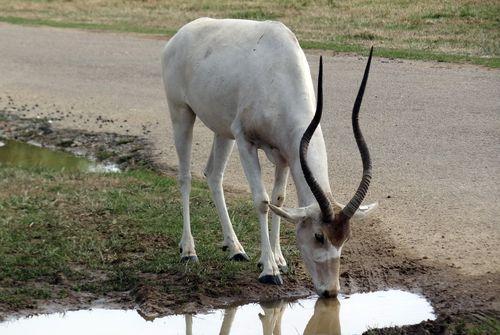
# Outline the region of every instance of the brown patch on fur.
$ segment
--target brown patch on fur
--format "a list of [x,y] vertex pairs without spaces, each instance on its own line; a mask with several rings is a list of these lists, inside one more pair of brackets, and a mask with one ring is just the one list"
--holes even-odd
[[335,214],[334,220],[330,222],[324,224],[323,229],[326,235],[330,241],[336,248],[340,248],[344,243],[350,236],[350,222],[348,218],[340,213]]

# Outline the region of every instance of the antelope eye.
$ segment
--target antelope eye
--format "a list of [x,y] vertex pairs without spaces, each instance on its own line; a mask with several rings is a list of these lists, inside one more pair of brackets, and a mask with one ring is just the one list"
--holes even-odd
[[321,233],[315,233],[315,235],[314,235],[317,242],[321,244],[324,244],[325,240],[324,239],[324,235]]

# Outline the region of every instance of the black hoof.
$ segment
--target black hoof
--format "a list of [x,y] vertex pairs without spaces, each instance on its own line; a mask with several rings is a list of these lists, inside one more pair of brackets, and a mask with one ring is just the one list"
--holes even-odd
[[183,251],[182,247],[179,247],[179,252],[181,255]]
[[288,267],[289,266],[284,265],[286,266],[278,266],[281,273],[286,274],[287,274],[289,270]]
[[280,275],[265,275],[259,278],[259,282],[265,284],[278,285],[282,285],[283,283],[283,281]]
[[181,258],[181,262],[198,262],[198,257],[196,256],[185,256]]
[[245,261],[245,262],[250,260],[250,259],[246,253],[241,253],[233,255],[230,259],[234,261]]

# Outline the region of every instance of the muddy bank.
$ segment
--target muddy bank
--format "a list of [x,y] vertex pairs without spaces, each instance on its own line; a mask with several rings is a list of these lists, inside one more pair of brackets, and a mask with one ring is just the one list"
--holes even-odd
[[0,138],[10,139],[29,143],[53,149],[65,151],[78,156],[83,156],[100,163],[117,165],[122,170],[132,168],[141,167],[159,170],[160,168],[164,170],[167,167],[160,167],[155,161],[151,150],[151,146],[147,140],[136,136],[102,132],[95,133],[91,132],[84,132],[72,129],[61,129],[52,127],[52,119],[46,118],[35,119],[29,118],[23,118],[11,113],[7,113],[0,110]]
[[[382,225],[375,219],[368,219],[353,226],[354,230],[352,237],[343,249],[341,279],[342,292],[349,293],[382,290],[389,288],[399,288],[420,294],[429,299],[436,312],[437,319],[433,321],[426,321],[418,325],[388,329],[376,330],[369,334],[466,334],[465,330],[467,325],[483,324],[485,317],[500,321],[500,309],[498,295],[500,291],[500,273],[490,273],[480,276],[464,276],[457,268],[434,262],[429,262],[425,257],[420,259],[396,253],[395,242],[388,238],[381,229]],[[493,328],[487,328],[486,334],[490,334]]]
[[[395,243],[383,229],[380,221],[375,218],[353,224],[353,236],[344,248],[342,259],[341,284],[343,293],[365,292],[393,288],[399,288],[422,294],[431,301],[439,317],[437,321],[423,323],[417,326],[386,330],[395,333],[445,333],[461,320],[480,322],[482,315],[498,318],[500,308],[498,298],[500,277],[497,272],[479,276],[465,276],[454,267],[432,262],[425,258],[417,259],[396,251]],[[197,277],[188,273],[140,273],[128,290],[119,292],[111,291],[98,295],[72,289],[82,284],[77,282],[78,278],[68,278],[55,273],[49,284],[53,292],[66,291],[70,292],[67,296],[51,301],[40,299],[32,306],[20,308],[0,304],[0,318],[101,306],[120,308],[138,308],[143,316],[148,319],[175,313],[187,313],[232,305],[243,301],[250,302],[282,298],[292,299],[312,294],[312,285],[301,263],[293,264],[294,273],[284,276],[285,285],[280,287],[262,285],[257,282],[256,277],[237,277],[230,286],[220,284],[217,277],[203,282],[197,281]],[[123,169],[138,167],[146,167],[160,171],[172,171],[164,167],[157,166],[146,141],[138,137],[108,133],[91,133],[65,129],[54,129],[48,119],[25,119],[10,113],[2,113],[0,117],[0,137],[35,143],[92,158],[98,161],[117,164]],[[180,292],[167,289],[180,284],[187,289]],[[100,274],[95,272],[94,277],[98,278]],[[294,241],[285,241],[288,245]],[[160,240],[158,246],[163,247]]]
[[500,276],[499,272],[476,276],[465,276],[455,267],[430,261],[425,257],[418,259],[396,252],[395,241],[391,240],[381,229],[382,225],[377,219],[368,219],[353,225],[353,236],[343,248],[341,282],[344,292],[348,293],[360,291],[369,291],[382,290],[388,287],[401,287],[423,295],[430,299],[437,312],[445,312],[449,314],[457,314],[482,310],[500,310],[498,295],[500,291]]

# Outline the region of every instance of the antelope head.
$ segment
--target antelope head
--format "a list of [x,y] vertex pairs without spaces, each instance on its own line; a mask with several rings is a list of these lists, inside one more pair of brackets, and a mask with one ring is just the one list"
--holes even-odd
[[371,178],[371,161],[368,148],[359,127],[358,116],[369,72],[373,48],[371,48],[369,56],[360,88],[353,107],[352,118],[353,131],[363,164],[363,172],[361,181],[355,194],[347,205],[343,206],[330,199],[330,195],[325,193],[312,174],[306,160],[309,143],[321,119],[323,101],[322,90],[322,58],[320,58],[318,81],[318,92],[316,112],[313,119],[304,133],[300,143],[300,150],[299,154],[301,166],[305,179],[317,202],[307,207],[295,208],[286,208],[269,205],[273,212],[296,225],[296,237],[298,246],[307,269],[311,275],[316,290],[320,296],[328,297],[337,295],[340,289],[339,278],[340,258],[342,246],[350,238],[350,219],[354,217],[363,217],[376,208],[378,204],[373,204],[366,206],[360,206],[367,192]]

